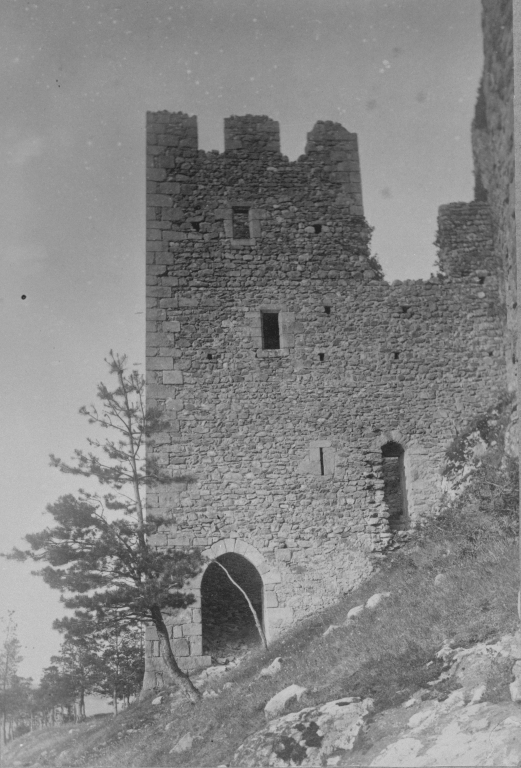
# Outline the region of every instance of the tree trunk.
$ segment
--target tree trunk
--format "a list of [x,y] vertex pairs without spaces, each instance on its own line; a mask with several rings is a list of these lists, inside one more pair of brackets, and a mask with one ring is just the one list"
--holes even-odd
[[82,722],[86,719],[85,704],[85,690],[82,686],[80,689],[79,704],[79,721]]
[[151,616],[160,640],[161,656],[166,669],[174,679],[185,696],[194,704],[198,702],[203,696],[200,692],[192,683],[188,675],[179,668],[171,647],[167,628],[165,624],[159,607],[154,605],[151,609]]

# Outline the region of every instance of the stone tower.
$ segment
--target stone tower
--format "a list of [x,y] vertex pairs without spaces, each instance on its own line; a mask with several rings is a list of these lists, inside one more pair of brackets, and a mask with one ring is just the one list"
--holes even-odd
[[[149,113],[147,133],[147,399],[165,409],[171,427],[149,447],[174,476],[191,476],[194,481],[147,494],[148,515],[157,511],[173,521],[154,537],[156,546],[196,546],[228,566],[250,594],[269,641],[311,612],[328,605],[363,579],[394,536],[434,509],[440,498],[443,453],[460,425],[495,401],[506,385],[501,322],[497,312],[498,283],[488,206],[481,202],[451,204],[440,209],[438,243],[443,277],[386,284],[369,250],[370,230],[363,213],[357,137],[335,122],[318,122],[308,136],[305,154],[293,163],[280,154],[279,125],[265,116],[231,117],[225,121],[225,153],[199,151],[196,118],[180,113]],[[209,568],[191,587],[197,602],[170,620],[174,649],[185,670],[210,663],[203,639],[213,597]],[[152,628],[147,636],[147,686],[160,671],[157,639]]]

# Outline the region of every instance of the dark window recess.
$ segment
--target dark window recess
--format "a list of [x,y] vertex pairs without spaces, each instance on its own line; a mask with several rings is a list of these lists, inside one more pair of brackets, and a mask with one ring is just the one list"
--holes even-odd
[[312,225],[316,234],[317,234],[321,233],[322,229],[322,225],[320,224],[314,224]]
[[492,357],[493,355],[493,351],[489,351],[489,357]]
[[517,360],[515,355],[516,354],[512,355],[512,363],[515,364],[516,364]]
[[394,357],[395,360],[399,359],[399,352],[395,352],[393,353]]
[[514,311],[517,307],[517,302],[514,302],[513,305],[513,306]]
[[326,315],[330,315],[331,313],[331,307],[329,306],[324,306],[324,310]]
[[319,449],[320,469],[320,473],[322,476],[325,475],[324,458],[324,450],[321,446]]
[[384,484],[384,501],[387,505],[389,512],[389,523],[391,530],[406,528],[408,523],[407,502],[407,494],[404,464],[404,448],[400,445],[392,441],[382,447],[382,468]]
[[480,276],[479,279],[479,284],[483,285],[485,282],[485,278],[484,276]]
[[319,353],[319,360],[320,362],[324,362],[325,358],[325,354],[323,353]]
[[244,207],[233,208],[233,239],[250,239],[249,209]]
[[279,313],[275,312],[262,312],[261,316],[262,326],[262,340],[264,349],[280,349]]
[[213,355],[209,353],[208,355],[207,353],[207,360],[213,360]]
[[198,222],[191,222],[192,229],[197,232],[201,231],[200,230],[200,223]]
[[410,308],[410,306],[405,306],[404,304],[401,308],[402,313],[407,314],[409,312]]

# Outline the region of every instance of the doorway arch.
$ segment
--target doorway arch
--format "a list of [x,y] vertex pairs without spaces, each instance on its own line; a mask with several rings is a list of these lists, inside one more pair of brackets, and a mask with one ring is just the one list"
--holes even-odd
[[252,604],[258,619],[264,631],[263,608],[263,579],[256,567],[245,557],[235,552],[225,552],[209,564],[204,573],[201,583],[201,605],[203,653],[218,658],[229,658],[243,653],[249,648],[260,644],[261,640],[249,605],[243,594],[233,583],[226,573],[244,590]]

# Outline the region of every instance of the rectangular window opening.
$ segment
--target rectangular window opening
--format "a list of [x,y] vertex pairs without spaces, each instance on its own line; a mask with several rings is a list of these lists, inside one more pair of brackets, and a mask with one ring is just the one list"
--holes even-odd
[[330,315],[331,313],[331,307],[329,306],[324,306],[324,310],[326,315]]
[[264,349],[280,349],[279,312],[261,312],[262,330],[262,340]]
[[320,362],[324,362],[325,358],[325,354],[323,353],[319,353],[319,360]]
[[233,238],[238,240],[245,239],[251,239],[249,217],[249,208],[245,207],[234,207],[232,210]]
[[319,449],[320,467],[320,473],[323,477],[325,475],[324,460],[324,450],[321,446]]

